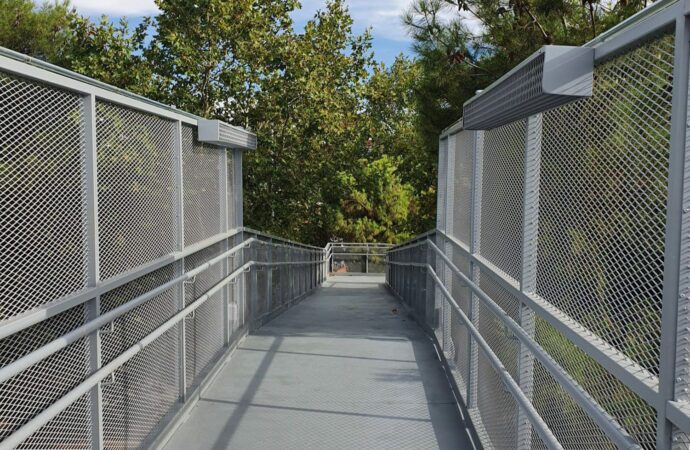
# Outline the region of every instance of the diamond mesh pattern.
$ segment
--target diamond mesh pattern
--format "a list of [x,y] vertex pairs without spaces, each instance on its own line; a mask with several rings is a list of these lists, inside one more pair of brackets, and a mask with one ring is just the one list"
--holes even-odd
[[90,415],[90,404],[89,395],[85,394],[50,421],[17,447],[17,449],[36,450],[40,449],[51,450],[56,448],[73,450],[82,449],[92,449],[92,443]]
[[[536,316],[536,340],[567,373],[587,391],[596,402],[622,425],[628,432],[644,449],[653,449],[656,445],[656,414],[654,410],[616,378],[610,374],[600,365],[571,342],[559,332],[542,319]],[[551,395],[555,395],[556,391],[551,391]]]
[[446,211],[446,189],[447,167],[447,159],[448,139],[443,139],[440,144],[438,165],[437,169],[438,173],[437,200],[437,228],[445,231]]
[[108,449],[139,449],[151,435],[158,431],[162,420],[175,404],[179,397],[177,357],[178,330],[176,326],[165,333],[117,370],[114,374],[114,380],[102,384],[104,446]]
[[539,261],[537,276],[537,293],[649,370],[658,373],[668,161],[674,43],[672,36],[665,35],[595,68],[595,84],[593,97],[545,113],[541,173]]
[[201,241],[221,232],[221,203],[220,182],[219,178],[222,150],[217,148],[202,144],[197,141],[193,127],[183,125],[182,132],[183,176],[184,198],[184,241],[187,246]]
[[[81,339],[22,372],[0,385],[0,440],[4,439],[72,389],[88,375],[89,347],[86,339]],[[0,341],[0,366],[4,366],[18,359],[84,324],[84,307],[80,305],[23,330]],[[48,437],[37,439],[35,445],[45,447]]]
[[241,219],[236,217],[236,209],[234,197],[235,193],[235,184],[234,167],[233,150],[226,150],[227,172],[227,196],[226,200],[227,204],[227,211],[228,217],[227,221],[229,230],[243,225]]
[[77,95],[18,78],[12,77],[0,72],[0,196],[3,205],[0,211],[0,252],[3,256],[0,265],[4,285],[0,321],[9,318],[82,289],[86,283],[85,213],[82,201],[84,186],[84,134],[83,101]]
[[[194,278],[185,283],[185,305],[189,305],[204,294],[211,288],[222,280],[224,276],[222,264],[219,263],[203,271]],[[199,251],[185,258],[185,273],[200,266],[223,253],[222,241],[213,245]]]
[[478,351],[478,375],[477,399],[478,413],[481,419],[482,427],[477,430],[481,441],[485,448],[505,449],[514,448],[517,441],[517,406],[511,394],[491,365],[482,351]]
[[[153,331],[176,313],[177,305],[175,289],[171,288],[116,319],[112,327],[112,332],[107,326],[102,329],[101,345],[102,361],[106,364]],[[122,286],[101,296],[101,311],[105,313],[171,280],[174,276],[174,270],[172,265],[168,265]]]
[[198,384],[211,364],[216,361],[223,349],[223,311],[222,296],[220,292],[215,294],[201,306],[190,316],[185,319],[186,335],[185,345],[186,359],[186,379],[188,388]]
[[526,128],[526,121],[522,120],[485,132],[484,137],[481,222],[480,239],[480,253],[505,272],[516,280],[520,278],[521,268],[524,177],[524,159]]
[[467,129],[490,129],[511,122],[517,117],[525,117],[527,108],[532,109],[538,105],[535,101],[544,100],[547,96],[542,96],[542,77],[544,66],[544,54],[540,54],[508,77],[501,85],[470,101],[463,107],[464,123]]
[[[615,449],[616,447],[608,438],[599,427],[554,378],[550,374],[539,361],[534,360],[532,403],[563,447],[569,449]],[[533,431],[532,438],[532,448],[546,448],[537,433]]]
[[470,244],[470,229],[472,197],[472,171],[474,162],[473,154],[473,150],[474,133],[466,130],[455,135],[456,143],[454,179],[453,212],[453,221],[452,230],[449,230],[453,236],[469,246]]
[[100,271],[101,277],[105,279],[124,272],[170,253],[174,250],[175,209],[174,204],[174,123],[155,116],[120,107],[106,102],[97,102],[97,135]]

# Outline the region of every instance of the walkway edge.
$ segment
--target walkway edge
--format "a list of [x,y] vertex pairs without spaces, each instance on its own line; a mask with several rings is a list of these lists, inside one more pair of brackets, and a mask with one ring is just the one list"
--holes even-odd
[[386,280],[385,285],[387,290],[399,303],[406,314],[412,317],[432,342],[434,349],[443,369],[446,379],[451,388],[454,397],[460,414],[462,418],[462,422],[466,425],[465,429],[473,450],[482,450],[481,442],[472,421],[467,407],[462,399],[463,398],[458,387],[449,365],[443,353],[442,348],[435,334],[424,321],[421,321],[414,311],[405,304],[403,300],[390,286]]

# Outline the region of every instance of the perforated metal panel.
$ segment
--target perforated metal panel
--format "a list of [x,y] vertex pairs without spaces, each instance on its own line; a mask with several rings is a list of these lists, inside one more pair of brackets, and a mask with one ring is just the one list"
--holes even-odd
[[99,101],[97,105],[97,137],[100,267],[101,277],[105,279],[124,272],[174,251],[175,208],[174,203],[174,122],[105,102]]
[[85,211],[82,201],[84,190],[84,120],[83,101],[78,95],[12,76],[0,72],[0,196],[3,205],[0,211],[0,252],[2,256],[0,263],[4,288],[0,320],[9,318],[82,289],[86,283]]
[[194,128],[189,126],[182,126],[183,187],[184,199],[184,241],[186,246],[202,241],[221,232],[221,195],[226,195],[220,192],[220,184],[219,174],[223,150],[199,143],[196,138]]
[[593,97],[545,113],[542,155],[537,293],[654,373],[658,372],[665,225],[674,39],[667,35],[656,39],[595,68],[595,84]]
[[487,258],[499,268],[515,279],[519,279],[521,275],[521,261],[522,245],[524,157],[526,129],[526,122],[521,120],[484,133],[481,216],[480,245],[479,253]]

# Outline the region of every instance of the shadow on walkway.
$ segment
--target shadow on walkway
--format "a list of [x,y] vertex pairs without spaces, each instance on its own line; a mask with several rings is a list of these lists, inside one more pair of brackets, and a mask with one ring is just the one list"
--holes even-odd
[[167,444],[166,449],[308,449],[357,449],[366,448],[415,449],[458,449],[471,448],[454,398],[430,340],[413,320],[401,314],[399,304],[380,283],[372,283],[372,277],[350,277],[330,279],[324,287],[247,338],[205,392],[195,407]]

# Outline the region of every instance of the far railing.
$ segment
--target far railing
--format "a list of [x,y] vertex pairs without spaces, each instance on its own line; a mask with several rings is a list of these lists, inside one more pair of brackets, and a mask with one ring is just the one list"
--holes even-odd
[[359,274],[382,274],[386,272],[386,253],[392,246],[393,244],[377,243],[330,242],[325,248],[325,257],[327,261],[327,270],[332,275]]

